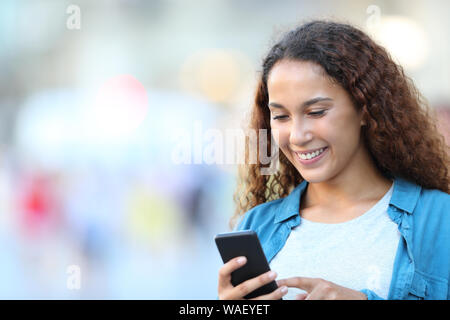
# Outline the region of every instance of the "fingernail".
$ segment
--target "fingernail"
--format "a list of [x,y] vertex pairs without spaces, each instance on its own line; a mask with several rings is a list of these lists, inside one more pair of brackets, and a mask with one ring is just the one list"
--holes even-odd
[[237,259],[237,263],[240,264],[244,264],[246,262],[246,258],[244,257],[240,257]]
[[282,286],[284,287],[281,287],[280,291],[282,291],[280,292],[284,294],[287,293],[288,289],[286,286]]
[[274,279],[276,277],[276,273],[274,271],[270,271],[268,274],[268,278],[270,279]]

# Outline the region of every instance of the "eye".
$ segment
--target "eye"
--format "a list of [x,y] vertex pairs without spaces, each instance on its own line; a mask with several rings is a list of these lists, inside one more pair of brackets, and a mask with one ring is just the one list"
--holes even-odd
[[288,117],[285,115],[281,115],[279,116],[275,116],[271,119],[275,120],[284,119]]
[[324,114],[326,112],[323,110],[320,111],[307,113],[309,114],[307,115],[315,116],[319,116]]

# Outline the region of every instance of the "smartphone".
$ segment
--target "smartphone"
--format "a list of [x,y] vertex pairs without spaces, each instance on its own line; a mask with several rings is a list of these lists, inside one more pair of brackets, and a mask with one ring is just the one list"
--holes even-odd
[[[234,287],[245,281],[258,276],[266,272],[271,271],[257,235],[253,230],[245,230],[243,231],[222,233],[215,236],[215,241],[223,261],[225,263],[234,258],[241,256],[245,256],[247,260],[246,264],[231,273],[231,282]],[[275,280],[246,295],[244,298],[247,299],[253,298],[270,293],[277,289],[278,287]]]

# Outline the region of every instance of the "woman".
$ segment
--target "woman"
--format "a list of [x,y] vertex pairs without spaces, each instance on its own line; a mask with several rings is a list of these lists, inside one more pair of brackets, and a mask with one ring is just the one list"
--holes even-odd
[[363,32],[347,24],[323,21],[313,21],[287,33],[269,52],[263,63],[263,68],[256,95],[251,124],[253,129],[269,129],[281,151],[279,172],[271,176],[261,174],[262,164],[246,166],[235,197],[239,206],[231,222],[241,219],[234,230],[252,229],[257,233],[273,272],[251,279],[235,287],[230,284],[231,272],[245,264],[245,256],[232,259],[220,269],[218,290],[220,299],[240,299],[248,293],[278,277],[278,289],[258,299],[301,299],[448,299],[450,266],[450,187],[448,147],[436,128],[434,116],[411,81],[383,48],[375,43]]

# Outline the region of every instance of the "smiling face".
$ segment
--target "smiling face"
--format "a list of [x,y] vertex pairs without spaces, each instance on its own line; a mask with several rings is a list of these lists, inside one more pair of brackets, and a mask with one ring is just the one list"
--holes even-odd
[[362,157],[357,156],[365,151],[361,138],[362,112],[358,112],[353,104],[349,95],[341,86],[331,81],[320,66],[312,62],[285,60],[281,60],[275,64],[268,76],[267,84],[271,117],[270,124],[272,129],[278,130],[278,137],[274,136],[281,150],[289,160],[296,168],[304,179],[310,182],[324,182],[335,178],[342,174],[352,174],[352,169]]

